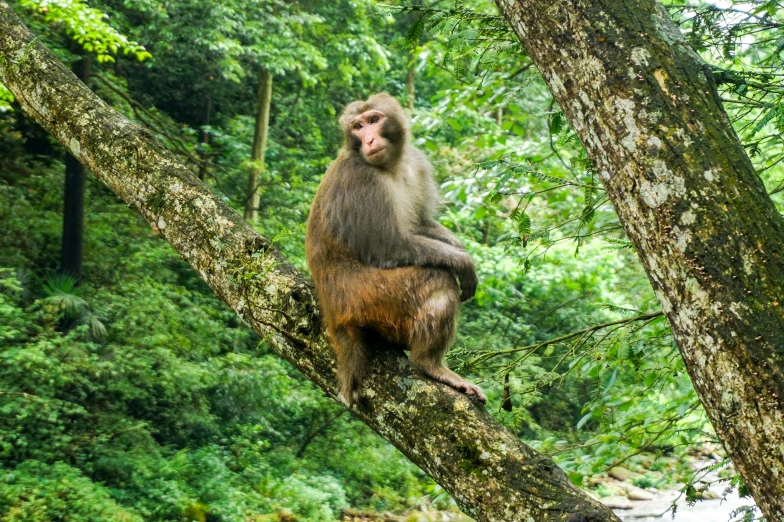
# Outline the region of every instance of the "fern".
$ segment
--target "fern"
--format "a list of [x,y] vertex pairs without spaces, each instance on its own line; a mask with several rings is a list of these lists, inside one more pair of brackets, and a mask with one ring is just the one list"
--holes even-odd
[[606,310],[611,311],[620,315],[624,316],[637,315],[643,313],[636,309],[617,306],[609,303],[605,303],[601,305],[600,304],[600,308]]
[[105,338],[107,333],[106,327],[91,310],[87,302],[82,296],[82,288],[77,285],[77,280],[69,275],[60,274],[49,277],[46,281],[44,287],[45,299],[64,311],[68,318],[78,324],[86,325],[91,338],[99,341]]
[[753,127],[746,139],[752,138],[771,122],[779,118],[784,118],[784,106],[780,105],[774,105],[766,111]]
[[633,243],[631,241],[623,239],[618,239],[605,237],[601,239],[610,245],[605,249],[610,250],[619,250],[628,249],[632,250],[635,248]]
[[521,212],[516,220],[518,227],[518,231],[521,236],[527,236],[531,234],[531,220],[529,216],[525,213]]
[[406,33],[403,38],[406,43],[411,47],[416,47],[420,43],[422,35],[424,31],[425,27],[425,23],[427,15],[423,14],[408,29]]
[[47,278],[44,286],[44,292],[48,301],[63,309],[70,315],[78,316],[82,309],[87,306],[87,302],[81,297],[82,290],[77,285],[77,280],[69,275],[60,274]]

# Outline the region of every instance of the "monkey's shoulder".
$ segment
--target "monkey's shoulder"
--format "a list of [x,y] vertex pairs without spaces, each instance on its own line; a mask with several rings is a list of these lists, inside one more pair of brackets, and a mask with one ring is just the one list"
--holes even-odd
[[416,166],[417,169],[428,174],[432,171],[431,165],[424,152],[409,142],[406,148],[405,155],[406,153],[406,159],[408,164]]

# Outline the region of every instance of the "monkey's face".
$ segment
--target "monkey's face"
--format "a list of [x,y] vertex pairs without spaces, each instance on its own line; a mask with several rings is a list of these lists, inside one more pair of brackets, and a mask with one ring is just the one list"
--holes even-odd
[[388,166],[394,159],[398,143],[395,137],[390,135],[390,130],[396,127],[393,121],[381,111],[372,109],[359,114],[351,121],[350,126],[351,135],[358,144],[359,150],[364,160],[369,164],[375,166]]

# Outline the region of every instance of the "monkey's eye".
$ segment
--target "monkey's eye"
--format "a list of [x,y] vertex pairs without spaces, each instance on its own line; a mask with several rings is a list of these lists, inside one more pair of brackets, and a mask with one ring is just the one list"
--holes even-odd
[[371,124],[376,123],[379,121],[379,117],[377,115],[373,115],[372,117],[371,115],[370,122]]
[[354,125],[354,129],[358,130],[362,128],[362,125],[359,123],[355,123]]

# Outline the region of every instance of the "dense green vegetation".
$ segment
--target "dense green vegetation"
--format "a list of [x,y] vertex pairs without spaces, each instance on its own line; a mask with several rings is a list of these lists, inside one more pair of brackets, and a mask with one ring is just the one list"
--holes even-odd
[[[387,90],[412,108],[413,134],[434,165],[444,198],[442,221],[462,237],[477,262],[481,283],[476,299],[465,305],[451,365],[473,376],[489,394],[488,408],[523,439],[554,457],[575,483],[588,487],[617,463],[642,472],[639,485],[662,485],[691,477],[688,449],[714,439],[646,278],[579,143],[491,2],[476,0],[415,10],[360,1],[101,1],[92,3],[22,0],[17,9],[42,39],[70,64],[89,56],[91,88],[120,111],[145,125],[242,213],[250,171],[260,172],[258,230],[304,271],[304,224],[318,181],[342,142],[335,121],[345,103]],[[104,187],[89,179],[86,192],[83,277],[79,281],[60,272],[64,151],[23,115],[0,85],[0,518],[7,520],[268,520],[285,511],[304,521],[336,520],[344,508],[400,512],[424,502],[448,509],[451,502],[421,471],[275,356],[210,291],[153,231]],[[729,112],[774,198],[782,195],[784,147],[784,19],[775,1],[752,1],[718,7],[706,3],[669,6],[693,45],[713,64]],[[265,166],[251,159],[259,78],[263,67],[274,78]]]

